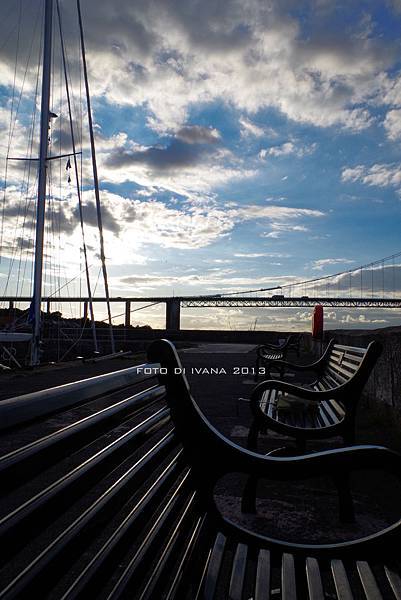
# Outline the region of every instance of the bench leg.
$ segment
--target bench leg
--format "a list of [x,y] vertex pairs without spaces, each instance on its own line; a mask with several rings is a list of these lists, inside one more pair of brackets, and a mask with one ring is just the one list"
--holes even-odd
[[346,523],[355,523],[355,514],[353,501],[351,492],[350,488],[349,475],[347,474],[342,474],[334,477],[334,482],[337,488],[338,493],[339,505],[339,517],[341,522]]
[[250,476],[245,484],[241,504],[241,512],[246,513],[252,514],[256,514],[256,496],[258,479],[254,476]]
[[[241,505],[241,512],[255,514],[256,512],[256,499],[257,483],[258,479],[253,476],[248,477],[248,478],[244,488]],[[251,425],[248,436],[247,443],[247,448],[250,450],[257,451],[257,442],[259,431],[259,425],[255,418]]]

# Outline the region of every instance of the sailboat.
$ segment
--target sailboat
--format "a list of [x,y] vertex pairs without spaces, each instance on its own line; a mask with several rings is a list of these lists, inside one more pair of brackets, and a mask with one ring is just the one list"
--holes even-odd
[[[11,161],[32,161],[37,167],[37,189],[32,298],[29,311],[28,321],[31,327],[31,332],[22,332],[0,331],[0,343],[12,341],[30,341],[30,366],[40,365],[42,350],[42,310],[45,236],[47,213],[46,209],[49,192],[49,166],[51,161],[67,160],[66,170],[74,172],[79,216],[81,229],[87,293],[94,347],[96,352],[98,348],[92,297],[92,291],[82,204],[82,165],[79,173],[78,156],[83,153],[77,150],[73,120],[71,93],[61,8],[59,0],[43,0],[44,5],[41,90],[40,107],[40,135],[38,156],[15,157],[7,155],[6,164]],[[80,46],[80,57],[85,91],[86,111],[88,122],[93,183],[99,239],[99,251],[107,308],[110,336],[111,352],[115,351],[109,296],[102,217],[94,133],[85,45],[85,40],[80,0],[76,4]],[[51,148],[51,126],[59,117],[50,107],[52,85],[54,81],[54,57],[53,52],[55,31],[58,31],[59,50],[62,75],[64,82],[66,97],[66,118],[69,124],[71,151],[54,153]],[[71,175],[67,180],[71,183]]]

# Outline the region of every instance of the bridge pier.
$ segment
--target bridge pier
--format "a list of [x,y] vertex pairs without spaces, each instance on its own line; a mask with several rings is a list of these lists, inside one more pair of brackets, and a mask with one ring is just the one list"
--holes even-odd
[[171,298],[166,301],[166,330],[179,331],[180,329],[180,310],[181,306],[180,299],[176,298]]
[[83,316],[84,322],[86,322],[88,318],[88,303],[86,300],[83,305]]
[[126,301],[125,304],[125,326],[126,328],[130,327],[130,321],[131,307],[131,303],[130,301]]

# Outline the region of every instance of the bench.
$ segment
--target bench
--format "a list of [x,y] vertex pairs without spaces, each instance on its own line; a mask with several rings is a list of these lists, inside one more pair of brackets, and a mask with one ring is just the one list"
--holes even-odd
[[[273,480],[288,481],[375,467],[401,475],[401,456],[382,447],[370,446],[338,449],[294,458],[265,457],[240,447],[223,437],[205,418],[193,400],[185,376],[173,373],[182,366],[173,346],[168,341],[157,341],[150,346],[148,372],[144,365],[12,399],[0,405],[3,430],[0,463],[2,499],[0,521],[1,548],[0,600],[35,598],[42,600],[102,599],[169,600],[264,600],[279,597],[283,600],[366,599],[401,599],[401,583],[399,561],[400,521],[382,531],[357,540],[328,544],[296,544],[262,536],[233,523],[219,512],[213,497],[214,484],[227,473],[238,472]],[[160,362],[159,379],[153,378],[153,367]]]
[[307,439],[323,439],[342,435],[345,444],[352,444],[355,439],[355,421],[357,405],[365,385],[382,351],[380,342],[374,341],[365,348],[340,345],[331,340],[321,358],[312,364],[300,365],[278,360],[276,364],[283,372],[290,370],[301,372],[313,371],[315,375],[314,381],[307,385],[299,386],[280,380],[266,380],[255,386],[250,399],[250,406],[253,418],[248,437],[248,448],[256,451],[259,432],[269,429],[295,439],[299,450],[304,452]]
[[262,366],[264,365],[264,370],[269,369],[272,363],[276,366],[276,361],[280,361],[286,360],[288,354],[291,349],[295,352],[298,358],[300,354],[300,345],[302,337],[302,334],[290,334],[282,343],[274,344],[267,343],[259,346],[256,350],[257,355],[255,369],[255,381],[258,380]]

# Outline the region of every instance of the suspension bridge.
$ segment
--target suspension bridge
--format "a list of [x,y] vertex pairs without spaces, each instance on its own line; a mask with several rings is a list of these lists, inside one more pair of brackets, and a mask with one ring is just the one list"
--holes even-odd
[[[123,313],[112,315],[113,320],[123,316],[125,326],[129,327],[131,323],[131,314],[161,304],[166,306],[166,330],[180,330],[181,309],[190,308],[298,308],[313,307],[317,304],[331,308],[394,309],[401,309],[401,251],[367,264],[343,271],[306,280],[295,280],[286,284],[264,288],[222,292],[214,294],[192,296],[188,295],[176,296],[109,296],[93,296],[90,300],[87,295],[54,295],[42,297],[42,303],[47,312],[51,313],[53,305],[74,304],[83,304],[83,318],[88,319],[88,308],[90,301],[98,305],[107,303],[125,305]],[[3,304],[12,309],[18,304],[29,304],[32,299],[28,296],[7,295],[2,297]]]

